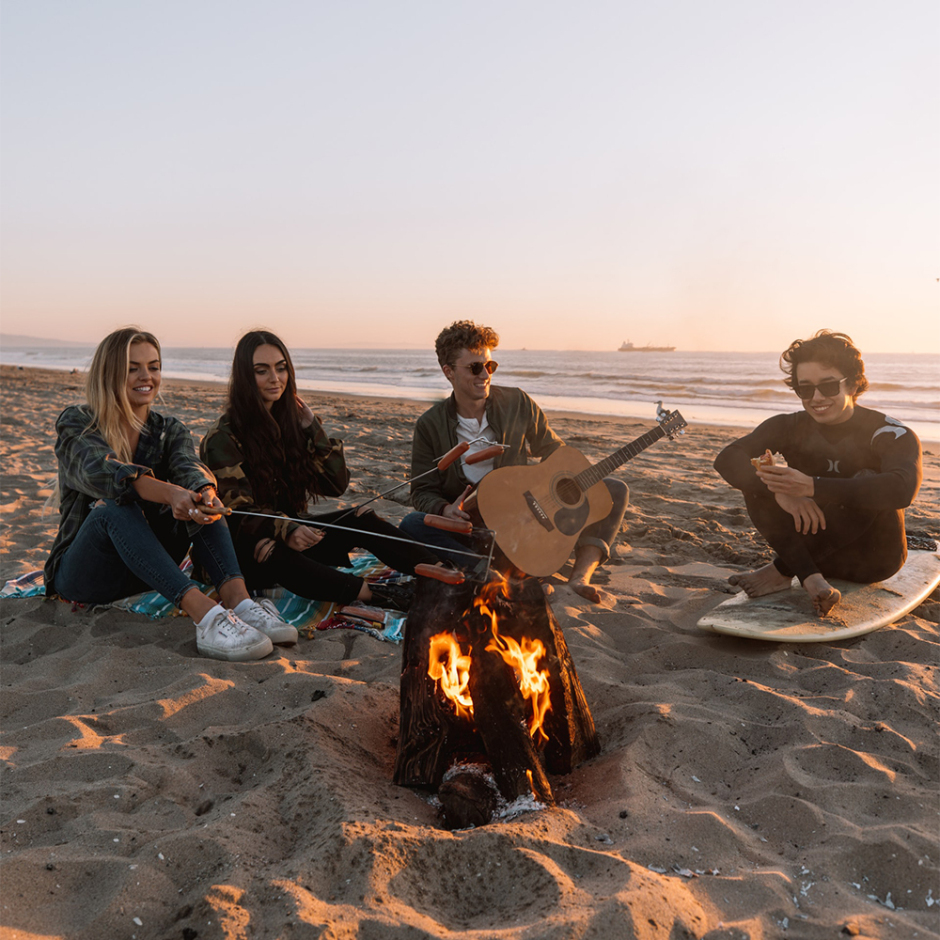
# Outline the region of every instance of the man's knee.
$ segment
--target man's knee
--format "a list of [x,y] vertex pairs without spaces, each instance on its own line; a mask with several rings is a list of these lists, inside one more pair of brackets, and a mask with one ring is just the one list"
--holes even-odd
[[423,541],[427,534],[427,528],[424,523],[425,513],[417,512],[411,512],[405,516],[403,520],[399,523],[399,529],[409,537],[416,540]]
[[626,508],[629,502],[629,489],[626,483],[621,480],[615,478],[607,477],[603,481],[607,487],[612,499],[614,511],[623,512]]

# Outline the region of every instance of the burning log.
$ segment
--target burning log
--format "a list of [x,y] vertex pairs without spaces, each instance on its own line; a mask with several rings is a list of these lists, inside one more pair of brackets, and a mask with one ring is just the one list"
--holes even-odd
[[[536,579],[502,580],[483,586],[470,581],[457,585],[421,579],[405,628],[401,687],[399,743],[393,780],[400,785],[440,788],[445,773],[458,762],[484,758],[490,763],[501,796],[508,801],[531,794],[542,803],[554,802],[547,772],[564,775],[599,751],[594,724],[562,632]],[[442,803],[451,796],[460,806],[449,805],[448,825],[476,824],[480,802],[491,798],[469,779],[453,780],[441,790]]]

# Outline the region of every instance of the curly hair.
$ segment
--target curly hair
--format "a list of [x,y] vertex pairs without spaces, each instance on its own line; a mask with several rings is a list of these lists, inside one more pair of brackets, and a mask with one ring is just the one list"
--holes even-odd
[[499,336],[492,328],[475,324],[472,320],[460,320],[453,323],[441,331],[435,342],[435,349],[440,366],[454,366],[462,350],[467,349],[477,352],[486,348],[495,349],[499,343]]
[[854,401],[869,387],[861,354],[847,334],[824,329],[819,331],[810,339],[793,341],[780,357],[780,367],[787,375],[785,382],[792,390],[796,386],[796,368],[799,363],[816,362],[838,369],[855,389],[852,396]]
[[[316,470],[306,444],[306,435],[300,423],[300,415],[296,402],[297,389],[294,366],[286,346],[274,333],[264,330],[253,330],[242,336],[236,347],[229,387],[228,408],[233,432],[242,445],[247,464],[250,468],[252,489],[259,504],[274,506],[285,502],[295,514],[307,508],[308,499],[316,501],[318,494]],[[288,381],[283,393],[267,412],[259,394],[254,371],[254,353],[261,345],[272,345],[280,350],[286,362]]]

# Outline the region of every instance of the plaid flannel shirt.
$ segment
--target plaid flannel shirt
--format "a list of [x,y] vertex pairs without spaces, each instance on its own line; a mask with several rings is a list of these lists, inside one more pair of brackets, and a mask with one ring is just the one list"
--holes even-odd
[[[235,538],[242,539],[276,538],[285,541],[300,524],[284,517],[289,515],[305,518],[310,514],[292,512],[287,504],[269,505],[259,503],[255,496],[241,444],[232,431],[230,416],[226,411],[206,434],[200,445],[200,456],[217,476],[219,499],[230,509],[265,514],[271,518],[247,517],[229,517],[229,523]],[[342,441],[328,437],[317,416],[306,430],[308,452],[314,454],[314,464],[319,492],[326,496],[333,497],[342,495],[348,486],[350,475],[346,465]]]
[[132,484],[141,476],[149,475],[194,491],[208,484],[217,484],[212,474],[197,458],[191,434],[179,420],[151,411],[141,433],[132,464],[121,461],[98,431],[89,432],[93,418],[88,406],[70,406],[61,413],[56,423],[60,518],[59,529],[45,567],[46,595],[54,594],[54,575],[64,553],[74,539],[98,499],[110,499],[123,504],[140,500]]

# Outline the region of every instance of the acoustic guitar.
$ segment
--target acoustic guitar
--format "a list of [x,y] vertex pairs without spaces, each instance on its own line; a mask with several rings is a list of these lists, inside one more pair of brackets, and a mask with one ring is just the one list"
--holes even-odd
[[610,495],[603,478],[665,436],[671,438],[688,424],[677,410],[664,415],[659,425],[594,465],[574,447],[562,446],[538,464],[497,468],[482,478],[476,492],[478,510],[486,526],[495,532],[496,543],[514,565],[531,576],[545,576],[556,572],[567,560],[580,534],[585,527],[606,517],[613,507]]

